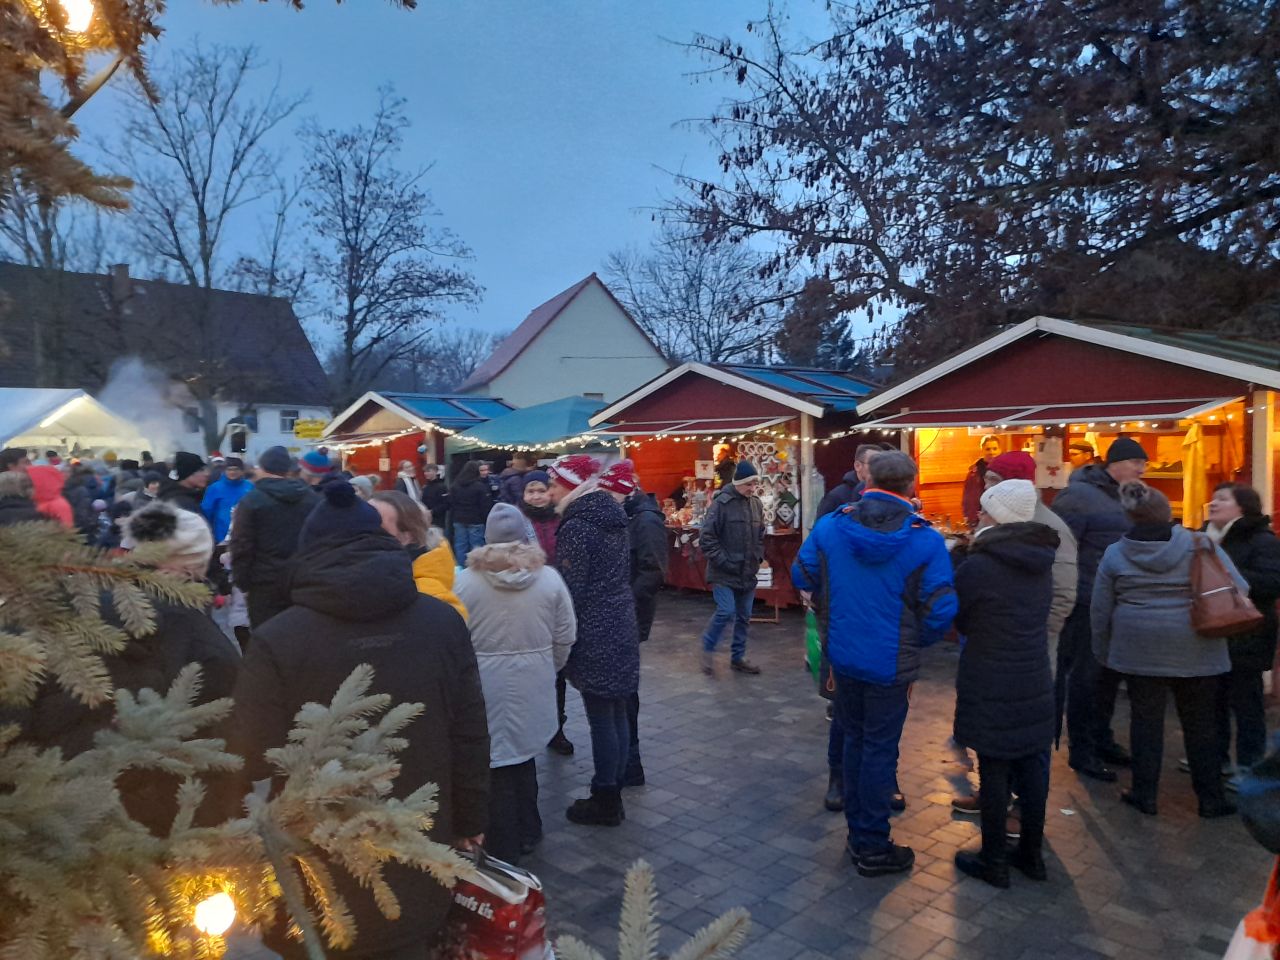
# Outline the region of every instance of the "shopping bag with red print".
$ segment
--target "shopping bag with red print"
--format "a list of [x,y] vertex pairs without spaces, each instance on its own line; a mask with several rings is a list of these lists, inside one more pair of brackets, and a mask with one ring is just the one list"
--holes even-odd
[[474,855],[463,854],[475,862],[476,871],[472,876],[459,879],[451,892],[453,900],[444,935],[437,956],[438,960],[555,960],[546,936],[545,901],[541,883],[532,873],[481,853]]
[[1277,948],[1280,943],[1280,859],[1272,874],[1262,906],[1246,915],[1239,925],[1225,955],[1223,960],[1275,960],[1280,957],[1280,952]]

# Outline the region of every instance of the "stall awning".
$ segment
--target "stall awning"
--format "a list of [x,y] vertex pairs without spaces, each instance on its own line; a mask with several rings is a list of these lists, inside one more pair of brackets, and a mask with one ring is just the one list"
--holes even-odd
[[701,420],[691,419],[648,421],[615,424],[599,429],[595,432],[605,435],[623,436],[712,434],[735,435],[757,431],[786,422],[793,417],[783,416],[766,418],[754,417],[705,419]]
[[912,429],[950,427],[984,427],[1046,425],[1066,423],[1179,420],[1210,411],[1240,398],[1236,397],[1147,400],[1059,405],[1023,405],[1019,406],[907,411],[860,424],[858,429]]

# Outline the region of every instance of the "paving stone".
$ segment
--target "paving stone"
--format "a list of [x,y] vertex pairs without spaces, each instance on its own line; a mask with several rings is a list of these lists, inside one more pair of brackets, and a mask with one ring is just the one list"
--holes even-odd
[[[701,676],[697,638],[712,608],[707,596],[663,594],[651,639],[642,650],[641,735],[648,785],[626,791],[627,822],[615,830],[567,824],[563,810],[585,792],[591,775],[590,741],[578,696],[570,692],[568,733],[579,749],[573,758],[548,755],[538,758],[545,841],[524,864],[544,879],[552,936],[570,933],[611,955],[626,868],[642,857],[656,868],[664,952],[727,909],[742,905],[753,912],[753,930],[739,960],[922,960],[1144,960],[1170,956],[1200,960],[1220,957],[1241,916],[1259,903],[1274,860],[1251,840],[1237,819],[1200,821],[1188,778],[1175,769],[1183,750],[1176,716],[1169,714],[1159,819],[1143,818],[1119,802],[1119,786],[1078,780],[1059,752],[1053,760],[1045,842],[1050,882],[1037,885],[1014,873],[1012,889],[1000,891],[958,874],[951,862],[957,849],[977,846],[978,822],[952,813],[949,799],[977,785],[970,758],[950,742],[957,652],[945,645],[927,650],[903,737],[899,774],[909,809],[894,820],[895,839],[917,849],[917,867],[910,876],[861,878],[844,853],[844,817],[822,810],[828,725],[810,676],[802,669],[803,623],[797,612],[784,612],[781,624],[753,624],[750,655],[765,671],[759,678],[731,674],[724,662],[716,679]],[[231,960],[269,960],[274,955],[248,936],[233,941]],[[1126,741],[1127,701],[1121,698],[1114,730]]]

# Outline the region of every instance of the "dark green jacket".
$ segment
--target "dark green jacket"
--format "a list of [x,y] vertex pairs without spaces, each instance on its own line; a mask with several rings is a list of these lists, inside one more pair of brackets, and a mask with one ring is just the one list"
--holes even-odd
[[713,500],[704,517],[700,536],[701,550],[707,562],[706,579],[711,586],[724,586],[741,590],[755,587],[757,573],[764,559],[763,539],[764,535],[763,507],[758,497],[745,497],[731,484],[722,489]]

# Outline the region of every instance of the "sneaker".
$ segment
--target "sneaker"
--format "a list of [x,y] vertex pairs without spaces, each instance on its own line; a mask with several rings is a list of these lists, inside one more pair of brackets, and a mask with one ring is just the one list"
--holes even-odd
[[563,729],[560,729],[548,744],[548,749],[562,756],[570,756],[574,754],[575,750],[574,744],[565,736]]
[[860,875],[866,877],[873,877],[911,871],[915,861],[914,853],[911,848],[891,843],[888,848],[868,853],[857,853],[850,849],[850,854]]
[[701,670],[704,675],[710,677],[714,677],[715,673],[714,656],[712,651],[703,650],[701,658]]
[[731,661],[731,669],[736,672],[751,675],[757,675],[761,674],[761,669],[743,657],[742,659]]
[[951,804],[953,811],[962,815],[971,816],[980,816],[980,795],[976,793],[968,797],[953,797]]

